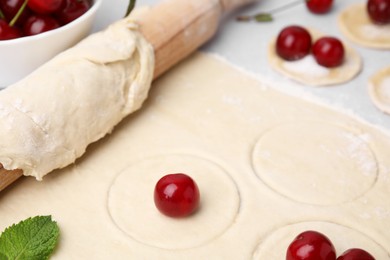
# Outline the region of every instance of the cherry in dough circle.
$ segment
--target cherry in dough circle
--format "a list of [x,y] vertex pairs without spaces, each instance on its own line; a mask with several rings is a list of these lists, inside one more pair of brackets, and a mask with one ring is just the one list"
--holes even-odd
[[[108,212],[115,226],[129,238],[150,246],[171,250],[192,248],[200,246],[218,238],[222,234],[233,224],[238,213],[240,202],[239,193],[235,183],[226,170],[212,160],[196,156],[181,154],[170,154],[151,157],[131,164],[116,177],[109,189],[107,203]],[[173,218],[162,215],[155,206],[153,193],[156,184],[161,177],[170,173],[181,173],[184,172],[196,180],[200,193],[200,206],[195,214],[182,218]]]
[[358,248],[351,248],[341,254],[337,259],[338,260],[357,260],[355,259],[362,260],[375,260],[375,258],[368,252],[362,249]]
[[367,3],[367,11],[370,18],[373,22],[377,24],[382,25],[390,23],[390,1],[388,0],[368,0]]
[[351,248],[356,247],[363,248],[377,259],[388,259],[389,254],[384,247],[367,235],[357,230],[340,224],[323,221],[308,221],[306,222],[299,222],[279,227],[268,234],[263,235],[259,238],[259,242],[253,253],[253,260],[274,259],[286,259],[286,253],[287,249],[296,236],[303,232],[310,230],[322,233],[329,238],[335,248],[337,255]]
[[200,197],[199,193],[199,189],[195,181],[189,176],[183,173],[175,173],[163,176],[157,183],[155,187],[154,194],[154,201],[156,206],[162,214],[172,217],[180,218],[181,217],[186,217],[194,213],[197,209],[199,205],[199,201]]
[[331,9],[333,4],[333,0],[309,0],[305,1],[307,7],[312,13],[319,14],[323,14],[329,12]]
[[291,61],[300,59],[309,54],[311,47],[312,41],[310,33],[304,28],[300,26],[293,25],[283,28],[279,34],[276,40],[276,52],[282,59]]
[[336,260],[336,254],[335,249],[332,243],[327,236],[320,232],[311,230],[307,230],[297,235],[293,241],[292,241],[287,249],[286,260]]
[[318,64],[325,67],[331,68],[339,66],[343,63],[345,54],[344,46],[340,40],[334,37],[322,37],[314,42],[312,50],[315,59]]

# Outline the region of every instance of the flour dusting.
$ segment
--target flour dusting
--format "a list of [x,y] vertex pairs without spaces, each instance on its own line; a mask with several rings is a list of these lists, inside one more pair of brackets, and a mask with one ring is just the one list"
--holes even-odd
[[372,24],[365,24],[360,27],[360,33],[363,37],[371,39],[376,39],[385,37],[383,36],[385,35],[389,35],[390,38],[390,26],[379,26]]
[[357,164],[361,170],[362,173],[367,176],[371,176],[372,174],[376,174],[378,169],[376,160],[371,150],[365,141],[352,133],[347,132],[343,132],[343,137],[347,139],[349,145],[345,148],[348,154]]
[[323,77],[327,76],[330,72],[330,70],[318,64],[315,60],[313,56],[314,55],[307,55],[307,56],[299,60],[295,61],[287,61],[283,62],[282,66],[287,70],[295,73],[302,74],[308,74],[314,77]]

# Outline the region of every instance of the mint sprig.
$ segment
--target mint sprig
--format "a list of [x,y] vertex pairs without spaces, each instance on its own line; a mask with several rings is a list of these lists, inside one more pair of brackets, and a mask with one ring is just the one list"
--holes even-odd
[[302,4],[302,3],[310,1],[311,0],[296,0],[296,1],[288,3],[274,9],[267,12],[264,12],[258,13],[254,15],[241,15],[237,17],[236,18],[237,21],[243,22],[247,22],[253,20],[257,22],[270,22],[274,20],[273,15],[280,12],[298,5]]
[[51,216],[38,216],[26,219],[5,229],[5,230],[0,236],[0,260],[42,260],[49,259],[58,241],[59,233],[59,229],[57,223],[52,220]]

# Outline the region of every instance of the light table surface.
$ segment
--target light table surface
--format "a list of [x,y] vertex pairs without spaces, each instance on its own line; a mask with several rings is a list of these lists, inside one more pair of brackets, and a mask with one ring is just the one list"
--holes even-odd
[[[240,15],[255,14],[259,12],[266,12],[297,0],[260,0],[259,2],[237,11],[224,19],[216,36],[200,50],[219,55],[233,64],[253,74],[274,82],[278,82],[278,86],[289,92],[298,93],[306,93],[326,103],[336,107],[340,107],[357,115],[366,121],[390,130],[390,116],[383,113],[376,108],[369,97],[367,84],[370,76],[383,67],[390,66],[390,50],[378,50],[361,47],[347,40],[342,34],[338,27],[337,20],[338,14],[345,8],[352,4],[359,2],[365,3],[367,0],[335,0],[332,11],[324,15],[316,15],[309,12],[303,2],[274,15],[273,22],[261,23],[252,22],[246,23],[236,21],[235,16]],[[316,87],[302,85],[284,77],[272,70],[267,61],[267,48],[270,40],[284,27],[292,24],[296,24],[317,29],[328,35],[339,37],[355,48],[363,58],[363,68],[360,74],[352,80],[344,84],[332,86]],[[127,0],[104,0],[94,27],[94,31],[102,29],[124,15],[127,7]],[[137,0],[137,7],[145,5],[153,5],[162,0]]]

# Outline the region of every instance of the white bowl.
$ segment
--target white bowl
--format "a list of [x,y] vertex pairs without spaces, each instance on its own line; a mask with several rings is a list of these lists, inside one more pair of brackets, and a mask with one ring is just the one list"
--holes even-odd
[[18,81],[26,76],[38,67],[62,51],[72,46],[90,33],[97,11],[103,0],[95,0],[93,5],[85,14],[73,21],[59,28],[37,35],[24,37],[16,39],[0,41],[0,87],[6,87]]

